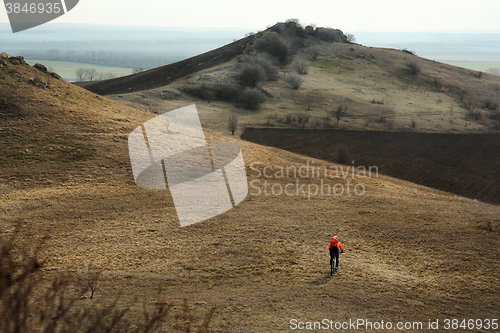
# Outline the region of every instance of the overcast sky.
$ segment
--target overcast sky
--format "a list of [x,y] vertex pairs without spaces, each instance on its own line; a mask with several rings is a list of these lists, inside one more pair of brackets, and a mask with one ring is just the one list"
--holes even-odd
[[[415,1],[393,0],[311,0],[296,1],[251,0],[247,1],[227,0],[200,0],[178,1],[152,0],[135,1],[129,0],[80,0],[77,6],[65,15],[51,22],[60,23],[77,23],[174,27],[205,27],[244,28],[260,30],[279,21],[283,21],[289,18],[298,18],[302,24],[314,23],[320,26],[338,28],[346,32],[366,31],[371,32],[402,32],[447,31],[474,32],[483,31],[500,32],[500,0],[425,0]],[[5,7],[0,12],[0,22],[8,22]]]

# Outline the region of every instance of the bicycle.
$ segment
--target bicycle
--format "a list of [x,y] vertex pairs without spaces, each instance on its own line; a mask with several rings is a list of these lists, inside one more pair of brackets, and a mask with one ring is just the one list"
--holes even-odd
[[331,275],[332,277],[337,269],[336,268],[336,260],[337,260],[335,256],[330,258],[331,270]]

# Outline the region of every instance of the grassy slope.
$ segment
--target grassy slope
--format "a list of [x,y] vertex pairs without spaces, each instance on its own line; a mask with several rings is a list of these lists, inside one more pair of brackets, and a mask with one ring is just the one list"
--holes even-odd
[[[48,274],[65,271],[81,272],[86,261],[103,270],[100,288],[92,305],[110,303],[118,293],[122,295],[119,304],[132,306],[132,316],[159,297],[175,303],[188,298],[197,319],[213,305],[218,307],[211,327],[217,330],[264,332],[288,330],[289,319],[311,320],[367,318],[374,321],[420,320],[426,323],[429,318],[498,318],[500,283],[498,206],[488,205],[387,177],[356,179],[325,179],[332,185],[349,181],[367,186],[365,196],[318,196],[309,200],[301,196],[250,196],[236,208],[208,221],[184,228],[179,227],[172,201],[167,192],[140,189],[133,184],[127,150],[127,134],[153,115],[124,106],[63,82],[51,80],[49,90],[42,90],[26,83],[35,70],[26,66],[10,66],[0,71],[0,99],[8,102],[0,107],[1,127],[0,218],[2,237],[7,237],[18,222],[22,226],[22,235],[50,236],[42,252],[44,271]],[[208,139],[235,141],[242,149],[247,167],[254,161],[264,165],[301,166],[311,159],[284,151],[207,133]],[[339,234],[346,250],[341,259],[341,271],[333,278],[328,277],[328,256],[326,247],[332,234]],[[283,185],[296,179],[268,179]],[[248,168],[249,182],[256,180],[256,172]],[[175,329],[175,316],[166,324]],[[319,179],[299,179],[307,184]],[[201,106],[207,115],[211,106]],[[492,231],[487,230],[487,222],[492,222]],[[330,165],[315,159],[316,165]],[[24,238],[27,245],[34,239]]]
[[[160,113],[169,111],[184,103],[195,103],[199,106],[203,125],[212,131],[227,135],[227,119],[230,114],[239,115],[241,127],[237,134],[246,126],[300,128],[297,122],[285,124],[286,114],[306,113],[311,117],[305,128],[324,128],[326,118],[343,100],[348,106],[348,113],[337,126],[333,120],[328,120],[329,126],[342,129],[414,131],[423,132],[472,133],[496,132],[495,123],[488,119],[491,111],[484,109],[483,102],[486,98],[499,99],[500,77],[485,73],[480,79],[474,76],[474,71],[428,60],[396,50],[366,47],[340,43],[321,43],[325,48],[324,52],[311,66],[307,75],[303,76],[305,83],[297,90],[290,89],[283,79],[286,68],[280,72],[280,80],[266,83],[262,87],[271,95],[257,112],[243,109],[229,103],[216,101],[208,102],[179,92],[179,88],[187,84],[205,82],[221,82],[234,75],[235,61],[224,63],[181,78],[165,86],[127,94],[109,95],[111,99],[145,110]],[[482,113],[482,120],[474,121],[466,118],[468,111],[458,99],[461,93]],[[417,75],[410,75],[406,65],[410,60],[416,62],[423,70]],[[434,85],[435,78],[440,84],[439,88]],[[372,104],[373,99],[384,104]]]

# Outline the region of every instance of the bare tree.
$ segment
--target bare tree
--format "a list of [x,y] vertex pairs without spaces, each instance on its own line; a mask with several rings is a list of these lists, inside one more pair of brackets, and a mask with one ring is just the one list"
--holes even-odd
[[354,35],[352,34],[346,34],[346,38],[347,42],[354,43],[356,42],[356,39]]
[[117,77],[116,74],[114,74],[110,72],[107,72],[103,74],[103,79],[112,79]]
[[98,283],[98,279],[99,273],[97,272],[90,272],[87,262],[84,263],[85,267],[85,276],[84,278],[87,285],[89,286],[91,293],[90,299],[92,299],[97,288]]
[[343,116],[347,114],[348,105],[345,103],[340,103],[342,104],[338,105],[336,109],[330,112],[335,119],[336,119],[337,123],[338,124],[340,120]]
[[144,71],[144,69],[142,68],[133,68],[132,71],[133,74],[136,74]]
[[80,67],[81,68],[79,68],[75,71],[76,77],[77,80],[79,81],[83,81],[85,77],[85,69]]
[[94,68],[88,68],[86,69],[85,70],[85,79],[89,81],[93,81],[97,76],[98,73],[96,69]]
[[228,120],[228,129],[232,134],[233,135],[237,128],[238,122],[238,118],[234,115],[230,115],[229,119]]

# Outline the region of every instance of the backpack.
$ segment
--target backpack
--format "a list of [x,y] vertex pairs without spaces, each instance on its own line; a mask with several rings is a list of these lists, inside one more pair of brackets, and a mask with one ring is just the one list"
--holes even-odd
[[337,247],[338,240],[334,237],[333,236],[330,242],[329,249],[331,249]]

